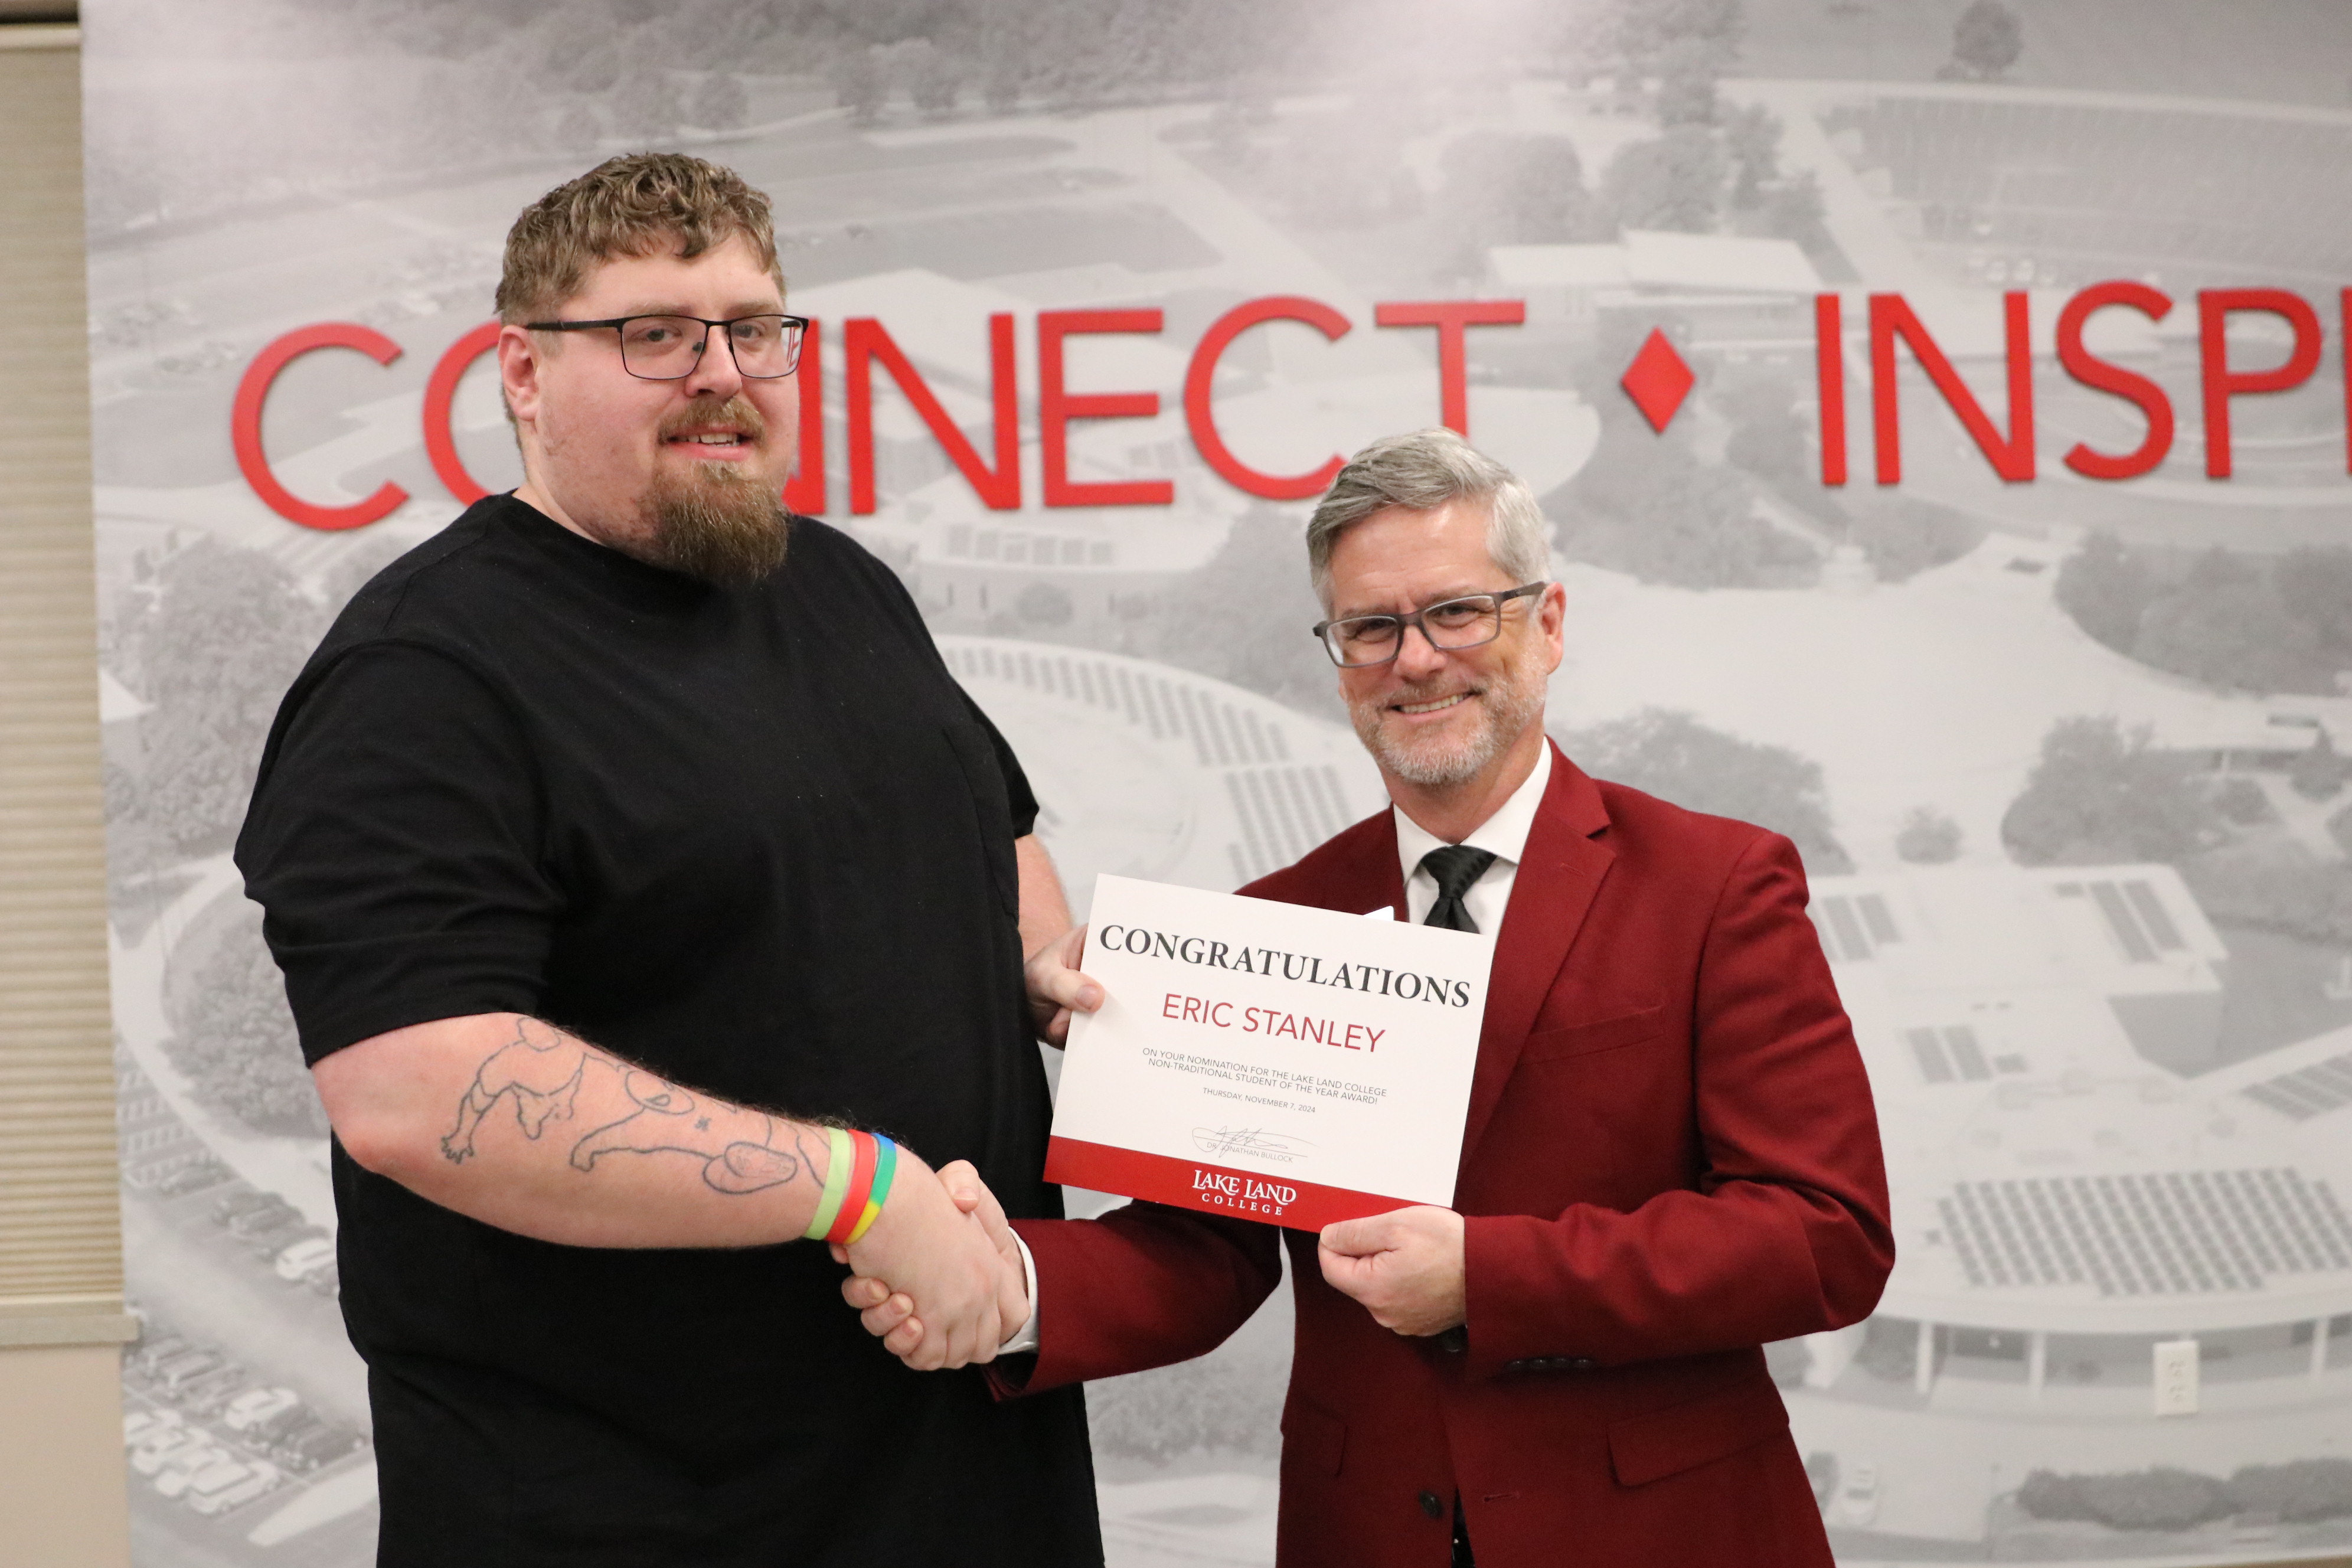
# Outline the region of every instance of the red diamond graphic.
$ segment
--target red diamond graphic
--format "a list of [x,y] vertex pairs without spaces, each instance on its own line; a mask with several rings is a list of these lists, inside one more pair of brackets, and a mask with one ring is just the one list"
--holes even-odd
[[1674,417],[1695,382],[1695,375],[1661,330],[1653,329],[1620,384],[1656,432],[1662,433]]

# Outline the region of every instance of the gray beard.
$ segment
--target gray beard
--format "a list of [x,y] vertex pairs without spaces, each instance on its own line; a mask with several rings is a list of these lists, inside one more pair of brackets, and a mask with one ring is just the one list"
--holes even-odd
[[1491,679],[1480,698],[1486,721],[1475,733],[1449,744],[1423,743],[1409,746],[1391,744],[1382,732],[1381,722],[1391,697],[1370,701],[1350,702],[1350,718],[1359,738],[1384,769],[1406,782],[1423,788],[1447,788],[1469,783],[1508,749],[1540,713],[1547,695],[1547,679],[1530,664],[1521,670]]
[[646,501],[646,526],[633,552],[647,563],[722,587],[747,584],[772,575],[784,562],[788,542],[787,518],[778,500],[761,482],[751,480],[730,464],[705,463],[690,477],[673,479],[658,477]]

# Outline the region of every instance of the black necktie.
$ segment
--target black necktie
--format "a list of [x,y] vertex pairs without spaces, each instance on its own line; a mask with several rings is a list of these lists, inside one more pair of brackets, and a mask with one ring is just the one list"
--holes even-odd
[[1427,853],[1419,863],[1437,883],[1438,896],[1423,923],[1474,933],[1478,930],[1464,901],[1464,897],[1497,858],[1494,853],[1464,846],[1443,846]]

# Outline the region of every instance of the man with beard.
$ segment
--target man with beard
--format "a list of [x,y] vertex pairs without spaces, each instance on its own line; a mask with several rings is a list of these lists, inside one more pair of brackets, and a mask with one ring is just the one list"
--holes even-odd
[[[1034,1393],[1202,1353],[1241,1324],[1280,1278],[1279,1242],[1288,1243],[1298,1322],[1283,1446],[1278,1561],[1286,1568],[1548,1568],[1557,1563],[1829,1564],[1816,1503],[1759,1346],[1859,1321],[1873,1309],[1893,1261],[1885,1187],[1868,1081],[1810,921],[1799,857],[1785,837],[1589,778],[1545,738],[1546,680],[1563,658],[1564,591],[1548,577],[1547,526],[1527,487],[1448,431],[1433,430],[1377,442],[1342,468],[1307,531],[1312,578],[1330,617],[1316,628],[1393,805],[1246,889],[1257,897],[1497,933],[1454,1207],[1415,1206],[1305,1233],[1144,1203],[1087,1223],[1014,1221],[1034,1256],[1037,1362],[1020,1386]],[[919,1356],[928,1337],[919,1296],[890,1295],[883,1268],[844,1288],[892,1351]],[[1032,988],[1090,1009],[1076,931],[1032,959]]]
[[[1030,831],[1037,807],[1009,749],[950,677],[896,576],[843,534],[778,508],[797,426],[796,352],[805,323],[785,312],[767,200],[727,170],[682,155],[616,158],[534,203],[509,233],[499,295],[500,373],[527,478],[386,569],[345,608],[282,704],[238,848],[331,1124],[343,1312],[370,1373],[386,1566],[1100,1563],[1083,1408],[1076,1389],[1028,1406],[995,1403],[979,1370],[1025,1315],[1019,1261],[952,1200],[927,1161],[967,1162],[1016,1215],[1058,1215],[1059,1194],[1040,1179],[1049,1101],[1023,990],[1024,946],[1068,926],[1057,882]],[[912,1365],[968,1368],[926,1378],[890,1358],[839,1305],[843,1253],[904,1281],[944,1329]]]

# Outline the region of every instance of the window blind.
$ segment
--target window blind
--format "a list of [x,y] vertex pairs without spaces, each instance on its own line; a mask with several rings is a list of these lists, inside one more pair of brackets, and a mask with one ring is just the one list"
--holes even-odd
[[71,27],[0,26],[0,295],[9,320],[0,337],[0,1344],[90,1342],[124,1337],[106,930],[104,842],[97,682],[78,37]]

